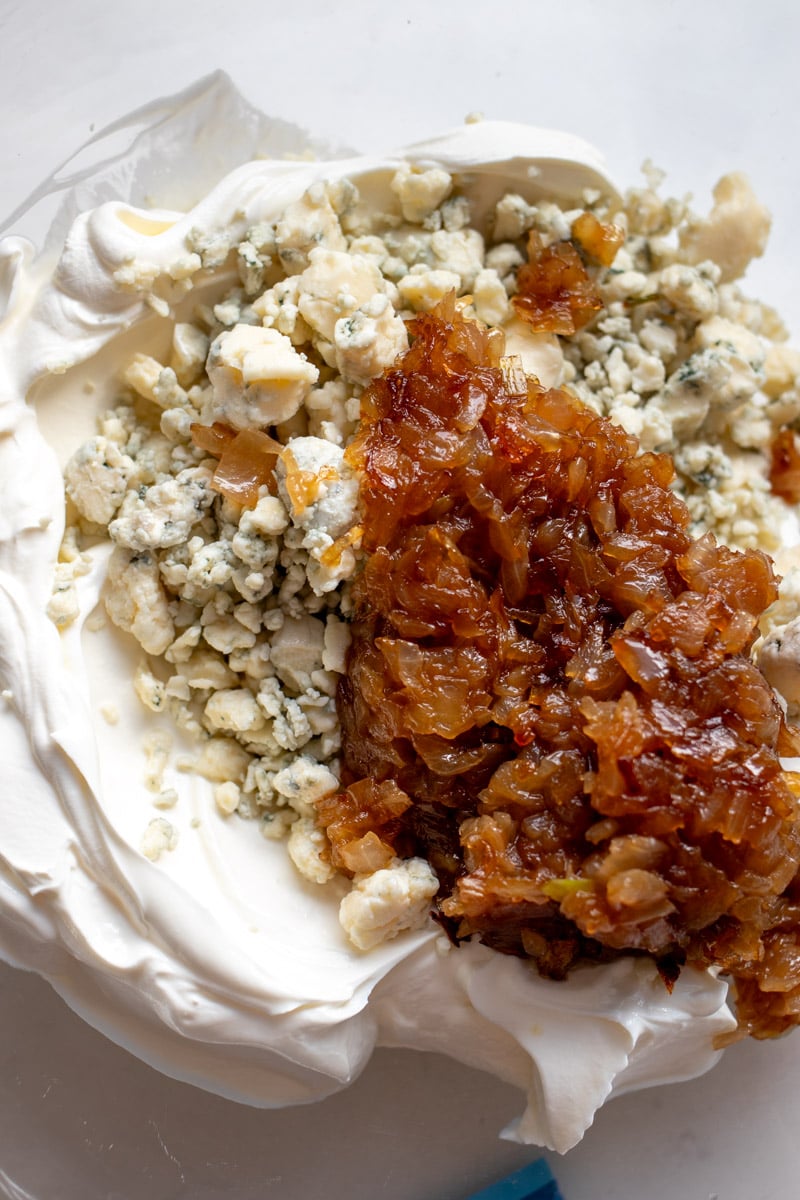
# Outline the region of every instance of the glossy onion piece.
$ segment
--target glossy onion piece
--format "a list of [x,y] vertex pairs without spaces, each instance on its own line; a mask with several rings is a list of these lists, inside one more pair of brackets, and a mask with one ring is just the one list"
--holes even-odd
[[772,442],[771,451],[770,481],[773,492],[791,504],[800,502],[800,437],[790,429],[786,428],[778,433]]
[[274,471],[277,458],[284,446],[260,430],[246,429],[238,432],[226,425],[216,422],[211,426],[191,425],[193,443],[221,460],[212,478],[212,488],[245,508],[254,507],[259,498],[260,489],[265,486],[274,494],[276,490]]
[[194,422],[190,427],[192,441],[197,447],[206,451],[215,457],[220,458],[225,448],[236,438],[236,430],[229,425],[219,422],[214,422],[210,427]]
[[437,915],[455,940],[475,935],[502,952],[531,957],[546,976],[562,977],[574,963],[634,952],[652,955],[668,986],[685,962],[717,965],[737,982],[740,1027],[765,1037],[800,1019],[800,835],[797,778],[782,771],[778,755],[796,744],[771,689],[749,657],[760,613],[777,595],[771,564],[759,551],[738,552],[689,535],[689,511],[672,490],[673,465],[665,455],[640,454],[635,440],[561,390],[548,390],[501,365],[502,350],[480,326],[462,319],[451,300],[411,322],[412,348],[364,392],[362,427],[346,454],[362,481],[364,569],[355,582],[351,651],[337,700],[343,732],[344,792],[319,804],[319,823],[329,834],[332,862],[351,874],[392,854],[427,856],[440,878]]
[[512,304],[517,314],[537,332],[549,332],[564,336],[572,335],[590,321],[602,307],[602,301],[575,245],[569,241],[564,241],[542,248],[537,234],[530,233],[528,246],[529,262],[520,267],[517,276],[517,292],[512,298]]
[[602,224],[593,213],[587,211],[579,215],[572,224],[571,232],[573,240],[577,241],[587,255],[606,267],[612,264],[617,252],[625,241],[625,232],[621,227],[610,224]]

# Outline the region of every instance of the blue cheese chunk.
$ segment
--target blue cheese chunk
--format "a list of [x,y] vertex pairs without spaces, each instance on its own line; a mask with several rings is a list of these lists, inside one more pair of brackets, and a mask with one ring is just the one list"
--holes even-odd
[[292,440],[280,455],[276,472],[280,494],[295,526],[306,531],[319,531],[334,539],[349,530],[356,516],[359,486],[357,477],[345,461],[343,449],[317,437],[300,437]]
[[314,615],[306,614],[302,616],[284,618],[281,628],[273,634],[270,647],[270,658],[279,679],[295,695],[301,694],[311,687],[313,673],[323,668],[323,659],[325,648],[325,623]]
[[69,460],[64,471],[66,491],[83,518],[91,522],[99,524],[109,524],[126,494],[128,483],[136,469],[133,460],[112,441],[102,435],[91,439],[82,445]]
[[207,368],[212,390],[202,415],[204,423],[225,422],[237,429],[262,428],[291,418],[302,405],[310,387],[319,378],[319,371],[304,355],[296,351],[290,340],[275,329],[243,324],[219,334],[210,346]]
[[758,664],[769,682],[784,698],[787,703],[795,707],[800,706],[800,617],[796,617],[790,622],[771,631],[765,639],[758,653]]
[[414,169],[410,164],[404,164],[397,172],[391,181],[391,189],[398,198],[404,220],[414,224],[420,224],[449,197],[453,187],[453,180],[447,171],[436,167],[425,170]]
[[680,234],[680,249],[685,260],[693,265],[710,259],[720,267],[721,279],[725,282],[739,278],[753,258],[761,256],[765,250],[771,224],[770,212],[757,199],[746,177],[740,173],[731,173],[721,179],[713,190],[714,206],[707,218],[692,218]]
[[386,292],[387,286],[380,271],[372,259],[340,251],[318,248],[310,251],[308,268],[303,272],[298,300],[299,311],[318,341],[333,343],[336,323],[343,318],[349,317],[379,294]]
[[119,545],[114,549],[109,560],[104,600],[108,615],[117,626],[132,634],[148,654],[158,655],[164,653],[174,639],[174,626],[166,593],[161,583],[157,562],[150,553],[133,551]]
[[127,492],[118,516],[108,527],[115,543],[137,551],[181,545],[187,541],[193,528],[202,518],[214,499],[210,488],[211,472],[206,466],[183,469],[174,477],[147,488],[142,496],[137,492]]
[[346,250],[346,240],[341,228],[337,209],[345,208],[354,202],[356,194],[352,184],[346,194],[341,186],[319,183],[314,185],[296,202],[289,204],[275,227],[275,245],[281,264],[288,275],[298,274],[308,265],[310,254],[316,247],[325,247],[333,251]]
[[385,941],[391,940],[403,931],[422,927],[427,920],[432,900],[439,888],[439,880],[430,865],[423,859],[413,858],[406,860],[394,860],[389,866],[359,878],[352,889],[341,902],[339,913],[340,922],[349,939],[356,948],[366,951]]
[[408,348],[408,337],[404,321],[395,313],[387,295],[378,293],[351,315],[337,320],[334,329],[335,364],[344,380],[364,385],[380,373]]

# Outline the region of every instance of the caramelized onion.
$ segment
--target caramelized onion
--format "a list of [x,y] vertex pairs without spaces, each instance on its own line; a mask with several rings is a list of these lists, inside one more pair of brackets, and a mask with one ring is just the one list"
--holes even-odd
[[602,307],[602,301],[573,243],[566,240],[547,247],[541,247],[538,235],[530,233],[528,246],[529,262],[521,266],[517,275],[517,292],[511,299],[515,310],[535,331],[571,335],[590,321]]
[[[692,541],[687,508],[671,489],[673,466],[665,455],[639,454],[635,440],[561,390],[548,390],[503,369],[501,347],[457,313],[452,299],[410,323],[412,348],[364,393],[362,428],[346,455],[363,479],[365,568],[355,583],[351,650],[339,697],[346,792],[319,802],[319,823],[328,833],[333,864],[350,871],[389,855],[425,854],[440,876],[439,916],[455,939],[478,935],[488,946],[533,958],[542,973],[561,978],[574,962],[634,952],[652,955],[668,987],[684,962],[721,967],[736,981],[741,1028],[768,1037],[800,1018],[800,837],[796,778],[782,772],[777,749],[791,743],[775,696],[749,657],[759,615],[777,594],[767,557],[718,546],[711,536]],[[578,256],[559,246],[539,258],[523,281],[522,304],[574,322],[593,311],[586,274]]]
[[238,432],[226,425],[216,422],[211,426],[191,425],[191,433],[194,444],[219,458],[219,464],[214,473],[211,486],[227,498],[247,508],[254,507],[258,500],[261,488],[265,486],[274,494],[276,490],[274,470],[277,457],[284,449],[282,445],[261,430],[247,429]]
[[771,458],[770,481],[773,492],[791,504],[796,504],[800,499],[800,437],[790,429],[785,428],[776,435],[771,445]]
[[219,422],[214,422],[210,427],[194,422],[190,427],[192,441],[197,447],[206,451],[215,457],[220,458],[225,448],[236,438],[236,430],[226,424]]
[[587,211],[579,215],[572,224],[571,233],[574,240],[578,242],[585,253],[602,265],[607,267],[611,265],[625,239],[625,232],[621,227],[610,224],[603,224],[591,213]]

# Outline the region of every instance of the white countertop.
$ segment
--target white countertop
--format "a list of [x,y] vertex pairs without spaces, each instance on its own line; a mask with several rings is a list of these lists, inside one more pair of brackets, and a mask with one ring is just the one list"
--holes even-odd
[[[512,0],[501,8],[468,0],[409,0],[393,9],[363,0],[337,5],[310,0],[302,7],[241,0],[235,7],[180,0],[144,0],[122,7],[86,0],[36,6],[0,0],[0,37],[3,43],[0,217],[14,208],[42,177],[108,121],[222,66],[253,103],[330,141],[368,151],[411,141],[458,122],[470,111],[570,130],[599,145],[622,185],[638,183],[638,166],[648,157],[667,171],[670,190],[696,194],[698,207],[707,207],[710,187],[726,169],[745,169],[776,217],[769,256],[750,273],[750,289],[775,304],[800,339],[800,294],[796,283],[794,217],[800,172],[793,127],[800,96],[795,48],[800,44],[800,9],[787,1],[649,0]],[[0,965],[0,1197],[77,1200],[248,1199],[458,1200],[536,1156],[536,1151],[498,1142],[496,1133],[518,1108],[519,1095],[496,1081],[433,1055],[381,1051],[351,1090],[311,1108],[266,1112],[243,1108],[159,1076],[77,1020],[42,981]],[[712,1074],[692,1083],[629,1096],[606,1107],[578,1150],[551,1162],[566,1200],[779,1200],[795,1194],[800,1168],[800,1105],[793,1080],[800,1065],[800,1036],[775,1044],[737,1045]]]

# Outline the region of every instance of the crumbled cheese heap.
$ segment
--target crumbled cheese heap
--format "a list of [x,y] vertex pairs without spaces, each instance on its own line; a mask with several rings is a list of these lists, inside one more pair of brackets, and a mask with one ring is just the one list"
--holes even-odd
[[778,428],[800,417],[800,353],[785,346],[786,332],[773,309],[745,298],[736,282],[750,260],[764,251],[770,220],[742,175],[726,176],[715,189],[715,205],[707,219],[699,220],[681,203],[659,198],[659,173],[648,170],[648,187],[628,194],[624,214],[628,237],[600,285],[606,308],[592,326],[564,342],[566,365],[564,381],[585,401],[638,437],[643,450],[669,451],[675,458],[679,490],[694,516],[696,534],[709,530],[727,544],[774,551],[780,546],[785,504],[769,491],[768,452]]
[[[288,853],[304,878],[323,884],[333,874],[314,817],[314,801],[338,786],[340,738],[334,699],[348,644],[348,582],[358,566],[358,484],[342,455],[358,424],[360,391],[408,346],[406,320],[455,290],[468,314],[505,331],[507,350],[550,384],[563,384],[641,439],[642,448],[673,452],[681,491],[698,526],[733,544],[775,549],[787,505],[769,492],[766,456],[776,429],[800,419],[800,355],[784,346],[785,332],[772,310],[744,298],[736,282],[752,256],[762,253],[770,221],[741,176],[731,175],[719,184],[710,216],[696,219],[682,203],[659,198],[655,171],[616,213],[595,193],[583,205],[626,228],[626,241],[599,280],[605,308],[591,326],[568,339],[534,333],[514,315],[510,301],[531,230],[546,244],[569,237],[578,210],[506,194],[484,231],[472,227],[469,204],[446,171],[402,168],[392,181],[393,211],[369,211],[352,183],[315,184],[274,223],[257,225],[236,245],[221,231],[192,231],[183,256],[162,279],[143,263],[129,265],[117,285],[142,292],[165,318],[192,289],[194,275],[238,270],[239,286],[173,324],[171,350],[164,362],[140,352],[126,365],[120,404],[101,418],[96,436],[79,448],[64,471],[71,518],[58,566],[50,616],[63,627],[78,615],[74,578],[88,568],[81,539],[106,531],[113,543],[104,597],[112,622],[136,638],[144,654],[133,686],[152,712],[165,711],[200,744],[191,768],[213,783],[217,812],[258,818],[267,837],[288,835]],[[425,920],[437,880],[427,863],[412,859],[357,878],[341,909],[341,921],[355,946],[365,949]],[[215,461],[192,443],[191,425],[215,423],[266,430],[281,443],[274,494],[264,486],[255,506],[244,509],[212,488]],[[171,823],[158,816],[147,827],[142,850],[153,859],[177,843]],[[149,785],[162,809],[174,804],[174,792],[162,790],[163,755],[152,765]],[[800,664],[800,637],[771,639],[766,659],[788,644]]]

